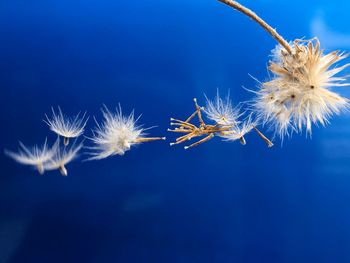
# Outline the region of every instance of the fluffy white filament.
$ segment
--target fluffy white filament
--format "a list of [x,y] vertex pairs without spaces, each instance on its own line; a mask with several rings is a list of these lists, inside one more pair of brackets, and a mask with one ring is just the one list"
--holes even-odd
[[220,96],[218,91],[217,94],[213,101],[206,97],[207,102],[204,111],[209,119],[213,121],[218,125],[224,127],[230,127],[230,129],[217,134],[221,137],[228,141],[233,141],[240,140],[241,144],[246,144],[244,137],[249,132],[255,127],[256,123],[257,122],[253,121],[251,115],[243,122],[238,119],[244,114],[240,112],[240,107],[233,107],[229,94],[223,100]]
[[252,117],[250,114],[249,117],[244,121],[240,124],[231,128],[228,132],[226,132],[220,136],[228,141],[233,141],[240,140],[240,141],[244,146],[246,143],[246,142],[244,138],[245,135],[254,129],[254,128],[257,124],[255,120],[253,121]]
[[123,116],[122,111],[120,104],[114,113],[110,111],[105,107],[102,111],[104,119],[102,124],[100,125],[96,122],[97,126],[93,132],[93,137],[89,139],[94,143],[94,146],[89,148],[94,151],[91,153],[92,157],[88,160],[99,160],[110,156],[117,155],[122,155],[131,148],[131,146],[138,143],[137,139],[143,135],[144,129],[136,125],[137,118],[135,121],[133,110],[128,116]]
[[88,118],[85,118],[86,113],[84,113],[81,117],[79,112],[75,117],[70,118],[66,116],[62,113],[62,111],[59,106],[58,109],[58,113],[55,112],[53,108],[52,109],[52,116],[50,119],[46,114],[46,120],[44,120],[48,125],[52,131],[61,136],[64,138],[64,145],[68,145],[70,137],[71,138],[75,138],[83,134]]
[[292,54],[288,53],[285,49],[279,46],[273,51],[273,59],[270,63],[269,69],[273,74],[272,80],[268,82],[262,83],[261,89],[257,92],[257,96],[254,102],[254,107],[259,117],[264,123],[268,123],[272,125],[276,133],[282,137],[288,134],[292,131],[302,132],[305,127],[307,133],[311,134],[312,124],[320,123],[324,126],[333,114],[338,114],[344,109],[348,107],[348,100],[331,90],[332,87],[347,86],[344,77],[335,76],[349,66],[349,64],[338,66],[334,64],[344,59],[348,55],[335,51],[325,55],[320,49],[320,45],[317,39],[305,41],[297,40],[291,46],[292,50]]
[[44,169],[47,170],[56,170],[56,169],[60,170],[60,171],[63,176],[67,176],[68,172],[66,168],[66,165],[72,161],[77,158],[79,152],[83,146],[83,144],[81,143],[77,145],[73,144],[69,149],[65,147],[63,148],[57,147],[57,149],[51,159],[48,160],[48,162],[44,163]]
[[239,123],[240,111],[238,107],[234,108],[230,100],[230,97],[229,92],[225,99],[221,98],[219,93],[217,90],[217,94],[214,100],[209,100],[206,96],[206,105],[204,109],[204,110],[206,114],[207,118],[215,122],[220,125],[238,125]]
[[33,166],[37,169],[40,174],[44,174],[45,170],[45,164],[51,159],[52,159],[56,152],[58,147],[58,143],[56,143],[50,148],[47,143],[47,140],[45,140],[44,144],[40,147],[36,145],[31,148],[26,147],[22,142],[19,142],[19,149],[17,153],[5,150],[5,154],[12,158],[13,159],[17,162],[21,164]]

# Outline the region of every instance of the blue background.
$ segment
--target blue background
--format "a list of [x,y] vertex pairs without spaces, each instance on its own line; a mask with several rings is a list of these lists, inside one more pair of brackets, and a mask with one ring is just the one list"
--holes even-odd
[[[51,107],[60,105],[68,115],[87,110],[89,115],[101,120],[100,107],[104,102],[111,110],[120,102],[126,112],[135,109],[145,127],[158,126],[149,132],[153,135],[168,135],[169,141],[144,144],[123,155],[96,162],[75,162],[69,165],[69,177],[61,177],[57,171],[40,176],[29,168],[18,164],[1,154],[0,161],[0,262],[160,262],[269,262],[350,262],[350,140],[349,113],[334,117],[326,128],[315,128],[311,140],[304,135],[295,135],[282,144],[278,139],[270,150],[255,133],[248,134],[246,147],[216,139],[186,152],[182,146],[170,148],[168,144],[175,136],[166,133],[170,117],[186,118],[193,110],[192,98],[196,96],[203,105],[204,93],[214,97],[217,87],[224,95],[230,90],[234,103],[251,99],[252,95],[241,87],[255,88],[257,84],[247,73],[263,81],[268,78],[267,67],[270,51],[275,45],[275,41],[253,22],[217,1],[181,0],[176,1],[162,0],[135,1],[89,0],[80,1],[64,0],[1,0],[0,5],[0,148],[16,150],[18,139],[29,145],[43,142],[46,135],[52,143],[56,139],[42,120]],[[272,24],[287,39],[318,36],[327,51],[339,48],[350,50],[349,2],[336,0],[303,1],[247,0],[243,2]],[[94,125],[91,117],[86,133],[88,137]],[[341,94],[350,97],[348,88],[339,88]]]

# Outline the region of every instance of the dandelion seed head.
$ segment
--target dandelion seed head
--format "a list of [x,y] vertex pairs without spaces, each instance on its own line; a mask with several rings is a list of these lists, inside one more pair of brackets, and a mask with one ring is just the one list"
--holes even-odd
[[143,135],[144,129],[136,125],[137,119],[135,120],[133,111],[127,116],[123,115],[121,108],[119,104],[119,108],[117,108],[115,113],[113,113],[106,108],[106,107],[102,110],[104,119],[101,125],[97,124],[97,128],[93,132],[93,137],[89,139],[94,143],[94,146],[89,148],[93,150],[91,154],[92,156],[89,160],[97,160],[109,157],[115,155],[123,155],[127,151],[134,145],[138,143],[137,139]]
[[83,134],[88,118],[85,117],[86,113],[84,113],[81,117],[79,112],[75,117],[70,118],[64,115],[59,106],[57,114],[53,108],[52,109],[52,116],[50,119],[46,114],[46,119],[45,121],[53,132],[65,138],[74,138],[78,137]]
[[207,118],[215,122],[220,125],[238,125],[239,123],[238,118],[239,120],[240,114],[239,108],[234,108],[231,103],[229,93],[225,99],[222,99],[219,94],[219,92],[217,92],[217,94],[214,100],[209,100],[206,96],[206,105],[204,109],[204,111],[206,114]]
[[348,107],[348,100],[331,90],[332,87],[347,86],[345,77],[341,77],[335,76],[349,66],[349,64],[338,66],[335,64],[348,56],[343,53],[335,51],[325,55],[320,48],[320,42],[316,39],[306,41],[298,40],[291,44],[292,54],[288,53],[285,49],[280,46],[273,50],[272,59],[270,63],[269,69],[273,74],[272,80],[261,84],[261,89],[257,92],[257,96],[254,102],[254,107],[260,119],[265,123],[271,123],[276,133],[282,137],[289,134],[294,131],[301,132],[305,129],[311,135],[312,124],[320,124],[325,125],[333,114],[338,114],[344,109]]
[[30,148],[26,147],[22,142],[19,142],[19,148],[18,152],[14,152],[5,150],[5,154],[16,161],[17,162],[24,165],[28,165],[36,167],[40,173],[41,174],[43,174],[45,170],[44,167],[45,163],[52,159],[56,152],[58,146],[57,142],[50,148],[47,143],[47,142],[46,138],[45,141],[43,145],[41,146],[36,145]]
[[[55,153],[52,157],[51,159],[44,163],[44,169],[47,170],[54,170],[58,169],[61,171],[62,175],[67,176],[68,174],[67,170],[65,167],[66,165],[77,158],[78,156],[79,151],[83,148],[83,144],[81,143],[77,145],[73,144],[69,149],[66,147],[63,148],[57,147]],[[56,143],[58,146],[59,144],[58,139]]]

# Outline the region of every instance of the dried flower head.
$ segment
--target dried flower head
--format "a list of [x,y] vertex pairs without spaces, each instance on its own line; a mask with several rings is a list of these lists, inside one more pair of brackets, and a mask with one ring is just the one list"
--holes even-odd
[[96,145],[88,147],[94,151],[91,153],[92,157],[88,160],[98,160],[115,155],[122,155],[134,145],[157,140],[165,140],[165,137],[154,137],[148,138],[143,136],[147,135],[144,133],[145,129],[137,125],[136,123],[139,118],[135,119],[133,110],[128,116],[123,115],[120,104],[115,113],[110,112],[105,106],[102,110],[104,120],[101,125],[96,121],[97,126],[93,132],[93,137],[89,139]]
[[50,148],[47,143],[47,142],[46,138],[44,144],[40,147],[36,145],[31,148],[26,147],[22,142],[19,142],[19,149],[17,153],[5,150],[5,154],[16,161],[17,162],[21,164],[33,166],[36,168],[41,175],[44,174],[45,170],[44,166],[46,162],[48,162],[55,154],[58,146],[57,142]]
[[270,63],[269,69],[273,74],[272,80],[262,84],[261,90],[257,92],[257,97],[254,103],[254,107],[262,122],[272,124],[276,133],[282,137],[290,132],[294,130],[300,132],[305,128],[307,133],[311,134],[312,124],[326,124],[331,115],[340,113],[340,111],[348,107],[348,99],[342,97],[338,94],[330,90],[332,87],[347,86],[348,84],[344,82],[347,78],[335,76],[350,65],[337,66],[336,64],[348,56],[338,51],[331,52],[325,55],[320,48],[320,44],[317,38],[310,40],[295,40],[294,43],[288,43],[277,31],[251,10],[233,0],[218,0],[221,2],[235,9],[244,14],[256,22],[274,38],[280,44],[273,52],[273,59]]
[[271,81],[263,83],[261,88],[257,93],[257,97],[255,101],[255,108],[259,115],[265,123],[271,123],[275,128],[276,132],[283,136],[289,133],[289,130],[302,131],[305,126],[308,133],[311,133],[312,123],[325,125],[332,114],[337,113],[348,106],[348,100],[330,90],[331,87],[344,86],[348,85],[343,77],[334,76],[350,65],[348,64],[338,67],[333,65],[348,56],[342,53],[335,51],[325,55],[320,48],[320,42],[316,39],[306,41],[296,40],[292,46],[292,53],[288,53],[284,48],[280,46],[274,50],[273,60],[270,63],[269,70],[273,73],[273,77]]
[[[231,141],[239,139],[242,144],[246,144],[244,137],[244,135],[254,128],[270,147],[274,144],[258,130],[251,121],[242,123],[244,124],[240,128],[239,123],[240,123],[231,113],[235,111],[230,110],[228,115],[226,115],[224,119],[220,117],[221,109],[229,108],[233,110],[233,108],[229,101],[226,101],[224,107],[222,107],[223,100],[219,97],[215,98],[219,103],[215,104],[209,100],[207,100],[211,106],[210,112],[212,113],[212,119],[216,119],[215,124],[207,124],[204,120],[202,114],[203,108],[198,105],[196,97],[194,100],[196,111],[184,121],[177,119],[171,118],[170,126],[178,126],[174,129],[168,129],[169,132],[185,134],[177,138],[175,142],[170,144],[171,146],[183,143],[197,137],[205,137],[183,148],[187,149],[192,148],[210,140],[216,136],[224,138]],[[197,126],[191,122],[195,117],[197,117],[199,122],[199,126]],[[231,124],[227,121],[232,120]],[[237,113],[237,117],[241,114]]]
[[75,117],[70,118],[64,115],[60,107],[58,107],[58,112],[57,114],[53,108],[52,109],[52,118],[49,118],[46,114],[46,120],[44,120],[48,125],[52,131],[61,136],[64,138],[64,145],[68,146],[69,142],[70,137],[71,138],[75,138],[83,134],[88,118],[89,117],[85,118],[86,114],[85,112],[81,117],[79,112]]
[[[66,168],[66,165],[78,157],[78,153],[84,145],[81,143],[77,145],[76,146],[75,143],[67,149],[66,147],[63,148],[57,147],[55,153],[52,158],[45,163],[44,164],[44,169],[47,170],[56,170],[56,169],[60,170],[60,171],[63,176],[67,176],[68,172]],[[58,146],[59,144],[58,139],[56,143]]]

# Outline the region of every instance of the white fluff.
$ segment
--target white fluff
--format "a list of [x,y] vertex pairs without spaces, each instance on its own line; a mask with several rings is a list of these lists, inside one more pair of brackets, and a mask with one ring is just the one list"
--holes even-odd
[[225,139],[227,141],[233,141],[240,140],[242,144],[246,144],[244,136],[248,133],[253,129],[256,124],[252,119],[251,114],[246,121],[242,122],[238,119],[244,114],[240,112],[240,107],[233,107],[230,98],[229,93],[224,100],[220,96],[218,91],[217,94],[213,101],[206,97],[207,103],[205,107],[204,111],[207,117],[221,127],[230,128],[218,133],[218,136]]
[[55,143],[50,149],[48,146],[46,138],[44,144],[40,147],[36,145],[31,148],[26,147],[22,142],[19,142],[19,149],[17,153],[5,150],[5,154],[12,158],[13,159],[17,162],[21,164],[28,165],[36,167],[36,168],[40,174],[43,174],[45,170],[45,163],[49,161],[54,156],[56,152],[58,147],[58,143]]
[[61,110],[59,106],[58,108],[58,113],[55,112],[53,108],[52,109],[52,118],[49,118],[46,114],[46,120],[44,120],[48,125],[52,131],[61,136],[64,137],[64,144],[67,145],[69,141],[69,138],[75,138],[83,134],[88,118],[85,118],[86,113],[84,113],[80,118],[80,113],[79,113],[74,117],[70,118],[64,115]]
[[143,133],[144,129],[136,125],[136,121],[134,117],[134,110],[127,116],[123,116],[121,107],[119,104],[119,108],[117,108],[114,114],[105,107],[102,111],[104,119],[102,124],[100,125],[96,122],[97,126],[93,132],[93,136],[90,140],[96,145],[89,148],[94,151],[91,153],[92,157],[88,160],[99,160],[111,156],[118,155],[122,155],[131,148],[131,146],[138,143],[137,139],[144,134]]
[[204,111],[206,114],[207,118],[215,122],[220,125],[233,125],[235,126],[239,124],[239,120],[238,120],[241,115],[238,107],[234,108],[231,103],[230,99],[230,95],[228,94],[226,98],[222,99],[219,94],[219,92],[217,92],[217,94],[214,100],[209,100],[206,96],[206,107],[205,105]]
[[293,131],[302,132],[304,128],[311,135],[312,124],[320,124],[325,125],[333,114],[338,114],[344,109],[348,107],[348,101],[349,100],[330,90],[332,87],[347,86],[345,77],[337,77],[335,76],[350,65],[337,66],[336,63],[344,59],[348,55],[335,51],[325,55],[320,48],[320,42],[316,39],[306,41],[296,40],[294,44],[290,44],[293,53],[289,54],[285,49],[279,46],[273,51],[273,58],[268,69],[273,73],[272,81],[263,83],[254,102],[254,107],[258,115],[262,122],[271,124],[277,134],[282,137],[289,134]]
[[221,134],[220,136],[228,141],[233,141],[240,140],[242,144],[245,144],[246,143],[244,137],[245,135],[254,129],[254,128],[257,124],[257,122],[253,120],[251,115],[249,115],[249,117],[243,122],[239,125],[237,125],[233,127],[228,131]]
[[52,157],[48,162],[44,163],[44,169],[47,170],[54,170],[59,169],[61,173],[63,176],[67,176],[68,172],[65,166],[70,162],[77,158],[79,152],[83,146],[83,144],[81,143],[77,145],[73,144],[69,149],[65,147],[63,148],[57,147],[55,153]]

